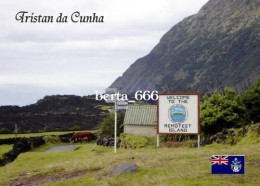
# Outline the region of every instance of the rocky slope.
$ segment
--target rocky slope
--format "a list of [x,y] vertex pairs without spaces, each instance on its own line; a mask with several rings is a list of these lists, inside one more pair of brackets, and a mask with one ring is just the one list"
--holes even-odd
[[260,0],[210,0],[196,15],[188,17],[170,29],[148,55],[139,59],[127,69],[125,73],[114,82],[110,87],[117,87],[123,93],[132,93],[138,90],[157,90],[161,92],[187,92],[194,91],[204,93],[216,90],[222,91],[223,87],[227,86],[235,88],[238,91],[244,91],[260,77]]

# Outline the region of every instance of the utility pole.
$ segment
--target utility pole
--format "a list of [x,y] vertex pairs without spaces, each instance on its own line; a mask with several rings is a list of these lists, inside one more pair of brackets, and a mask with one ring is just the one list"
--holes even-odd
[[17,129],[17,124],[15,124],[15,128],[14,132],[15,134],[15,138],[17,138],[18,128]]

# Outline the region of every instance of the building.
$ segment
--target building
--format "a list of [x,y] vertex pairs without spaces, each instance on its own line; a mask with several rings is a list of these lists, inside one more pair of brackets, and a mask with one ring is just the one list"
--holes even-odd
[[131,105],[133,106],[128,106],[128,108],[125,115],[124,122],[124,133],[139,135],[143,135],[151,137],[152,136],[156,136],[156,124],[157,106],[155,105]]

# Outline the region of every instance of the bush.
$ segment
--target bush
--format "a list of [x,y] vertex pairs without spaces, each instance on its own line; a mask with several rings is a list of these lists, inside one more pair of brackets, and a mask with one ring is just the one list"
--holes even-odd
[[46,144],[49,143],[50,144],[61,143],[60,137],[58,136],[44,136],[44,138],[43,138]]
[[183,145],[186,147],[193,148],[198,146],[197,143],[197,141],[195,140],[188,140],[186,141],[185,141]]
[[[114,114],[110,114],[109,116],[102,121],[103,122],[98,125],[98,134],[101,135],[107,135],[113,137],[114,135],[114,125],[115,121],[114,119],[115,115]],[[117,113],[117,136],[119,136],[123,131],[123,127],[124,115],[125,115],[123,111],[121,111]]]
[[0,134],[10,134],[12,132],[9,130],[5,127],[4,127],[0,129]]
[[250,90],[244,94],[243,99],[244,104],[245,102],[246,107],[246,111],[248,114],[249,120],[253,123],[260,122],[260,88],[260,78],[257,83],[250,89],[252,90]]
[[120,140],[118,141],[120,141],[119,146],[123,148],[129,149],[129,148],[131,149],[147,147],[149,145],[151,145],[151,141],[155,141],[145,136],[137,135],[132,135],[124,133],[123,132],[120,136]]
[[44,132],[50,132],[51,130],[51,128],[47,125],[45,125],[43,129]]
[[201,122],[202,130],[206,135],[211,134],[213,134],[220,131],[224,128],[240,127],[244,126],[247,122],[246,108],[244,103],[243,103],[241,95],[236,94],[233,90],[226,88],[224,92],[224,94],[221,94],[216,92],[211,95],[213,96],[207,97],[209,96],[204,96],[204,101],[201,106]]
[[256,124],[250,125],[249,124],[246,128],[247,133],[245,135],[242,139],[241,137],[238,143],[241,144],[256,144],[260,142],[260,123]]

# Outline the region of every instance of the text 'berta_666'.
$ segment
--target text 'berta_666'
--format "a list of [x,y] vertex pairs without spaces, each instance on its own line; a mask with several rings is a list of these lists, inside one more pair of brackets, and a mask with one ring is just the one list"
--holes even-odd
[[245,170],[245,159],[244,155],[213,155],[211,158],[212,175],[213,174],[244,174]]
[[199,133],[199,113],[200,109],[199,100],[199,94],[194,93],[180,93],[176,94],[172,93],[173,94],[159,94],[159,98],[157,103],[158,125],[157,124],[158,130],[158,134],[177,134],[198,135]]

